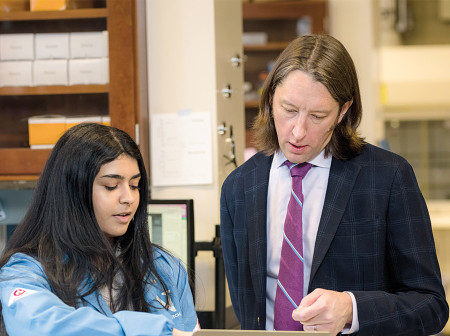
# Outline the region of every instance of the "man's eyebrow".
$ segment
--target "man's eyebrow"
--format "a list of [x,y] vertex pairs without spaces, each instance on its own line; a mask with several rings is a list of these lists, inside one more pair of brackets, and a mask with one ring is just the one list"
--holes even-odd
[[325,109],[323,110],[311,110],[312,113],[325,113],[327,114],[332,112],[332,110]]
[[295,104],[290,101],[286,99],[281,99],[280,102],[280,104],[285,104],[289,105],[296,106]]
[[[281,105],[287,105],[291,106],[295,108],[297,108],[297,105],[294,103],[290,101],[285,99],[281,99],[280,102]],[[327,108],[323,109],[312,110],[309,112],[318,113],[329,113],[333,111],[333,109],[325,109]]]
[[[115,179],[124,180],[125,178],[124,176],[117,174],[107,174],[100,177],[105,178],[111,178]],[[142,177],[141,176],[141,173],[139,173],[137,174],[132,176],[130,180],[131,180]]]

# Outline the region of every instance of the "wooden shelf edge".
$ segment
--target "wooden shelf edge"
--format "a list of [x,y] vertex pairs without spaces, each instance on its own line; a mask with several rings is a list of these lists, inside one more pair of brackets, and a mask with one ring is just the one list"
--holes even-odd
[[259,44],[251,45],[244,45],[243,47],[245,52],[260,51],[281,51],[285,49],[287,47],[290,42],[288,41],[284,41],[280,42],[270,42],[266,44],[262,44],[258,45]]
[[[3,182],[3,183],[8,182],[27,181],[36,181],[39,177],[39,175],[0,175],[0,183]],[[4,189],[5,188],[0,188],[0,189]]]
[[[20,190],[31,190],[36,188],[37,182],[39,175],[12,175],[10,176],[0,176],[0,190],[13,190],[15,191]],[[4,224],[6,223],[1,223]]]
[[89,8],[85,9],[80,9],[57,11],[33,11],[0,12],[0,21],[24,21],[47,20],[56,20],[77,19],[106,18],[108,15],[108,10],[105,8]]
[[259,108],[259,102],[260,104],[259,100],[255,100],[257,101],[246,101],[245,104],[245,108]]
[[2,163],[0,166],[0,175],[2,179],[15,180],[23,178],[25,176],[38,176],[41,172],[52,150],[48,149],[13,148],[0,148],[0,156],[2,159]]
[[243,3],[243,20],[265,20],[297,18],[303,16],[313,15],[318,9],[321,13],[327,8],[326,0],[304,0],[300,1],[282,1],[254,3]]
[[105,93],[109,92],[109,84],[102,85],[98,85],[82,85],[60,86],[45,86],[23,87],[0,87],[0,96],[25,95],[47,95],[70,94],[82,94]]

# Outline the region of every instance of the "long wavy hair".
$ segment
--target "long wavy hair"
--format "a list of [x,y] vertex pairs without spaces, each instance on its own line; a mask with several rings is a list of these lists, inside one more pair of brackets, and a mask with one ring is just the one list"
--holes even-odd
[[252,127],[254,134],[254,142],[257,148],[270,155],[279,149],[279,145],[273,117],[273,99],[276,89],[292,71],[299,70],[309,74],[314,80],[323,84],[340,106],[339,113],[341,113],[343,105],[347,102],[353,100],[352,104],[339,124],[335,124],[333,134],[325,149],[325,156],[330,154],[339,159],[349,159],[359,154],[365,144],[364,139],[359,136],[357,131],[362,115],[362,108],[360,92],[356,70],[351,57],[343,45],[330,35],[315,34],[298,37],[290,43],[277,59],[263,86],[259,112]]
[[[52,151],[37,184],[31,204],[26,214],[7,243],[0,260],[0,267],[4,266],[14,253],[24,253],[37,259],[41,264],[53,291],[62,301],[71,306],[78,307],[81,299],[105,286],[110,289],[111,305],[113,311],[130,310],[146,312],[156,309],[156,304],[146,301],[144,287],[150,283],[150,277],[155,278],[168,297],[167,287],[155,267],[153,260],[153,247],[149,236],[147,212],[148,188],[148,179],[141,154],[136,144],[130,136],[117,128],[91,123],[84,123],[73,127],[63,134]],[[92,197],[94,179],[103,165],[111,162],[123,154],[136,159],[141,175],[139,183],[140,201],[134,217],[124,235],[115,238],[113,246],[100,229],[94,213]],[[118,289],[118,295],[112,295],[113,280],[120,271],[124,282]],[[6,335],[3,316],[0,320],[0,334]],[[85,287],[87,276],[92,280],[91,285]]]

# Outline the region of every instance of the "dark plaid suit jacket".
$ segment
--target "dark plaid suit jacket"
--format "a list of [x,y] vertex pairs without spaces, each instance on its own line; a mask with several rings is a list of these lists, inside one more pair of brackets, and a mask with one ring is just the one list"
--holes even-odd
[[[358,335],[430,335],[438,332],[445,326],[449,312],[441,279],[428,212],[411,167],[404,159],[392,153],[368,144],[359,156],[344,162],[333,157],[325,200],[316,240],[308,292],[318,288],[340,291],[352,291],[356,298],[360,327]],[[259,153],[229,175],[223,185],[221,197],[221,235],[226,271],[233,307],[243,329],[265,329],[265,319],[267,241],[266,220],[267,196],[269,174],[272,158]]]

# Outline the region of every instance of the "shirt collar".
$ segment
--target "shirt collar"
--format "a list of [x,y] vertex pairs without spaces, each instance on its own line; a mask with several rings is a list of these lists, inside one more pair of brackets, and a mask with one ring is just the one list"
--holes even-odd
[[[317,167],[328,168],[328,170],[331,166],[332,156],[328,154],[328,157],[325,157],[325,149],[323,149],[315,158],[309,161],[312,165]],[[280,167],[284,165],[284,163],[287,159],[284,154],[279,148],[275,153],[274,156],[274,161],[275,167],[279,168]]]

